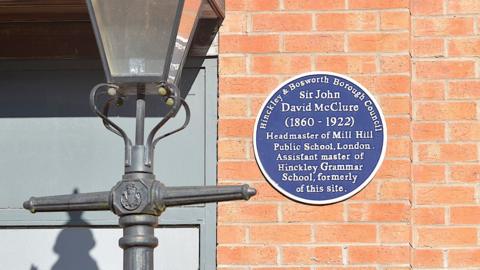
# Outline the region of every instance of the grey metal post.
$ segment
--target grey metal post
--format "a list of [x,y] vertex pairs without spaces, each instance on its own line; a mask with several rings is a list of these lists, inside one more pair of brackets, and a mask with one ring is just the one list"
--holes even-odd
[[145,128],[144,130],[145,116],[145,95],[144,90],[145,92],[144,86],[139,86],[137,95],[136,108],[136,128],[135,141],[135,145],[143,145],[144,143],[144,136]]
[[154,255],[154,249],[158,244],[158,240],[154,235],[154,229],[157,224],[158,217],[153,215],[128,215],[120,218],[119,223],[123,230],[124,235],[119,241],[119,245],[124,251],[124,270],[153,270],[154,266],[153,253]]
[[[24,203],[24,208],[32,212],[73,211],[73,210],[90,211],[110,210],[120,217],[119,224],[123,229],[123,236],[119,241],[119,245],[124,251],[124,270],[153,270],[154,265],[153,258],[154,249],[158,244],[158,240],[154,234],[154,230],[158,223],[158,218],[167,207],[204,203],[237,200],[247,200],[256,194],[256,190],[247,185],[229,186],[167,187],[155,178],[153,171],[153,157],[155,144],[160,140],[185,128],[190,118],[190,111],[186,102],[181,98],[179,89],[174,85],[166,83],[160,86],[167,89],[165,99],[173,102],[171,110],[151,131],[146,141],[144,140],[145,132],[144,124],[145,118],[145,88],[141,85],[137,86],[136,101],[136,119],[135,142],[133,146],[125,132],[108,118],[108,110],[113,98],[105,103],[103,113],[95,105],[97,91],[102,88],[117,89],[112,92],[116,95],[117,101],[123,101],[124,96],[118,93],[118,86],[110,84],[100,84],[93,88],[90,97],[90,105],[93,110],[102,120],[106,128],[124,139],[125,148],[125,172],[122,179],[108,192],[101,192],[41,197],[33,197]],[[172,117],[177,113],[181,106],[185,109],[186,115],[184,124],[179,128],[155,138],[157,131]]]
[[[158,216],[141,214],[129,215],[120,217],[119,224],[123,229],[123,236],[119,241],[119,245],[124,251],[124,270],[154,270],[154,261],[153,259],[154,249],[158,244],[158,240],[154,234],[154,230],[158,223]],[[142,156],[137,154],[132,156],[132,164],[145,164],[145,149],[144,145],[145,123],[145,112],[146,108],[145,99],[145,86],[140,84],[137,88],[136,113],[136,119],[135,142],[134,149],[141,149]],[[151,173],[140,176],[138,177],[151,178],[154,182],[154,175]],[[124,176],[123,181],[128,181],[130,177]],[[125,175],[129,174],[126,170]],[[150,172],[146,169],[146,173]]]

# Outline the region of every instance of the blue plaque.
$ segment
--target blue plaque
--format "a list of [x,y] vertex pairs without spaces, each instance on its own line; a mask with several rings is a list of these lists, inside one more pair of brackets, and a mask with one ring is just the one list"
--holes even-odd
[[270,184],[277,190],[289,198],[303,203],[323,205],[338,202],[349,198],[364,188],[372,179],[382,163],[386,149],[387,132],[384,116],[374,97],[361,84],[346,76],[329,72],[314,72],[300,75],[286,81],[273,91],[265,101],[257,117],[254,132],[254,149],[257,162],[262,172]]

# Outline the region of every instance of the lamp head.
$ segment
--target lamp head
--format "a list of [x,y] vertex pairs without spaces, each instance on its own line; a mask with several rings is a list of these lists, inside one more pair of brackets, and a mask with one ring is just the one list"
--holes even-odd
[[[136,89],[139,83],[145,89],[147,94],[156,94],[160,85],[166,83],[179,84],[182,70],[197,32],[202,30],[198,26],[202,24],[202,20],[216,18],[219,23],[223,18],[224,1],[211,0],[86,0],[88,8],[108,83],[116,84],[124,95],[136,93]],[[213,35],[218,31],[218,27],[211,29],[206,28],[204,31],[215,32],[207,34]]]

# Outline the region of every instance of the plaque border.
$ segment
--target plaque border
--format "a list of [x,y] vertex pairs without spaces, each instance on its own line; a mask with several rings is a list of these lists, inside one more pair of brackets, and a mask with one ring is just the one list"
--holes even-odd
[[[301,203],[313,205],[328,205],[346,200],[354,196],[362,190],[372,181],[383,162],[386,154],[387,142],[388,138],[387,133],[387,124],[381,107],[371,92],[357,81],[350,77],[342,74],[326,71],[313,71],[311,72],[306,72],[289,78],[278,85],[265,99],[256,117],[256,120],[254,126],[253,141],[255,160],[263,175],[269,184],[276,190],[284,196],[290,199]],[[352,191],[342,196],[333,199],[323,200],[311,200],[302,198],[290,193],[279,186],[268,174],[264,168],[259,156],[258,153],[256,138],[258,124],[263,111],[269,100],[289,82],[309,75],[327,75],[336,76],[351,82],[360,88],[372,101],[379,113],[383,126],[383,134],[384,138],[382,146],[382,151],[376,166],[372,172],[362,184]]]

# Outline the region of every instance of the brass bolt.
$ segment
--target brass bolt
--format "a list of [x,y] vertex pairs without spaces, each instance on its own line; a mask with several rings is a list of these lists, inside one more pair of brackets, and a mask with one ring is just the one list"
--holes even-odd
[[173,104],[175,103],[173,98],[169,98],[165,101],[166,105],[171,106],[175,105]]
[[117,93],[117,89],[116,89],[112,87],[109,87],[107,91],[108,95],[113,96],[115,96]]
[[168,94],[168,90],[164,87],[163,86],[159,87],[158,91],[161,96],[164,96]]

